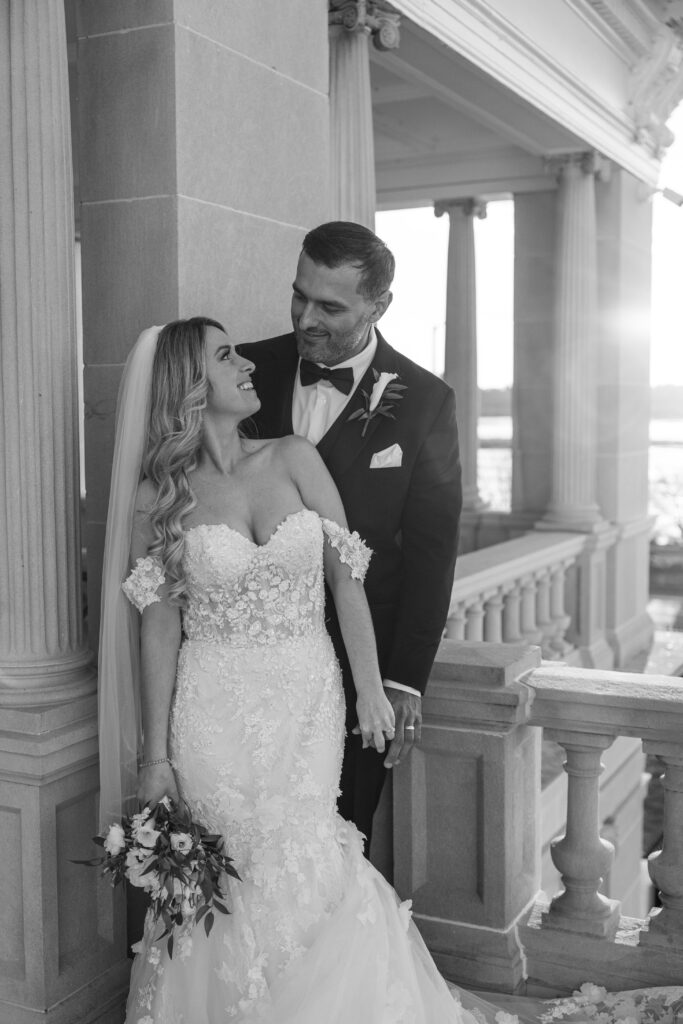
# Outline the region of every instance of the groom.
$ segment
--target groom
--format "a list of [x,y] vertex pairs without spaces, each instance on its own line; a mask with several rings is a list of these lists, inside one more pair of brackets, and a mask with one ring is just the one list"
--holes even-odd
[[332,602],[328,602],[328,627],[342,667],[347,708],[347,738],[341,782],[340,813],[370,839],[373,817],[387,769],[399,763],[421,737],[421,700],[445,624],[453,579],[461,504],[461,489],[454,393],[443,381],[392,349],[375,327],[390,303],[395,259],[385,244],[367,228],[349,221],[323,224],[306,234],[296,270],[291,307],[293,334],[240,346],[241,354],[256,363],[254,379],[262,408],[255,418],[260,437],[274,437],[297,433],[315,443],[340,492],[351,531],[357,531],[374,552],[365,584],[376,636],[380,667],[396,719],[396,735],[384,756],[370,748],[362,749],[360,737],[355,734],[355,694],[350,669]]

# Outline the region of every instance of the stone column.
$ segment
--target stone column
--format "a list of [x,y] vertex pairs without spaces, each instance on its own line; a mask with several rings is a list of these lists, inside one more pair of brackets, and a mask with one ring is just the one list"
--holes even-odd
[[651,524],[648,514],[649,492],[648,470],[650,401],[649,370],[651,283],[651,204],[644,198],[638,181],[625,171],[615,168],[608,182],[599,183],[596,190],[600,319],[600,354],[598,372],[598,500],[604,516],[619,527],[619,535],[608,556],[606,571],[606,634],[615,656],[615,666],[623,669],[642,663],[651,643],[652,624],[646,610],[649,597],[649,548]]
[[0,444],[6,465],[0,479],[0,500],[4,514],[4,542],[0,547],[0,576],[4,592],[0,613],[0,704],[39,704],[72,698],[92,683],[91,658],[83,643],[81,598],[74,260],[74,231],[66,47],[61,2],[10,3],[10,31],[3,41],[2,67],[7,69],[0,175],[4,183],[0,245],[3,302],[0,313],[0,373],[3,415],[0,419]]
[[599,527],[601,520],[597,499],[596,397],[597,321],[597,242],[594,180],[597,168],[597,158],[592,154],[572,154],[556,162],[559,182],[555,291],[554,442],[552,497],[542,524],[548,528],[592,531]]
[[474,218],[484,219],[486,215],[486,204],[476,198],[437,202],[434,208],[435,216],[449,215],[449,234],[445,347],[445,380],[456,390],[463,485],[463,510],[465,514],[480,511],[484,506],[478,492],[477,471],[479,398],[477,373],[476,280],[474,234]]
[[378,0],[330,0],[329,12],[330,32],[330,151],[331,219],[355,221],[373,229],[376,200],[374,149],[368,44],[369,37],[379,50],[397,48],[399,40],[398,25],[399,16],[389,10],[388,5]]
[[553,450],[553,356],[554,314],[556,193],[554,189],[541,192],[517,194],[514,198],[514,374],[512,398],[513,433],[511,515],[516,528],[527,531],[544,515],[551,498]]
[[7,31],[0,34],[3,146],[0,150],[0,176],[5,186],[0,196],[0,373],[3,415],[0,419],[0,441],[6,464],[0,479],[0,503],[3,509],[0,575],[4,592],[0,604],[0,900],[4,928],[0,964],[0,1019],[6,1024],[38,1018],[51,1022],[86,1019],[102,1021],[124,989],[127,970],[109,895],[95,873],[71,864],[70,858],[92,856],[90,837],[97,830],[97,745],[95,679],[91,656],[84,646],[80,555],[73,207],[67,57],[63,0],[10,0],[6,7]]

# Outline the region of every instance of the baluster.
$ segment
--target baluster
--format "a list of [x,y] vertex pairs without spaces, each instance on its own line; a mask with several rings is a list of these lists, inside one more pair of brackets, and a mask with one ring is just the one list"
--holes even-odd
[[477,600],[467,607],[467,617],[465,631],[465,638],[469,641],[483,641],[483,606],[481,600]]
[[541,634],[536,625],[536,586],[533,576],[525,576],[521,581],[521,606],[520,625],[524,643],[537,644],[541,639]]
[[662,906],[651,911],[646,930],[641,931],[640,944],[679,950],[683,949],[683,747],[659,742],[643,742],[645,753],[658,755],[665,764],[665,773],[661,779],[664,791],[663,836],[663,849],[651,854],[648,860],[649,873],[659,892]]
[[542,653],[544,658],[550,659],[557,656],[551,645],[551,641],[553,634],[553,626],[550,614],[550,575],[547,567],[540,570],[535,574],[536,590],[536,604],[535,613],[537,626],[541,633]]
[[615,935],[619,919],[619,902],[599,894],[598,889],[610,866],[614,855],[614,846],[600,837],[599,800],[599,777],[604,767],[600,760],[601,753],[611,745],[613,737],[585,734],[580,735],[547,728],[546,736],[557,741],[565,750],[567,757],[564,767],[568,777],[566,835],[551,844],[551,857],[562,878],[566,890],[553,898],[548,913],[543,915],[544,927],[610,938]]
[[462,642],[465,638],[466,610],[463,603],[459,603],[454,610],[449,616],[446,625],[445,634],[446,638]]
[[520,628],[520,586],[515,582],[504,594],[503,623],[503,641],[506,643],[519,643],[523,640]]
[[557,564],[551,568],[550,597],[550,616],[553,624],[554,636],[550,646],[562,657],[571,649],[571,645],[565,640],[565,634],[570,622],[570,616],[566,614],[564,593],[565,587],[565,569],[571,562]]
[[502,643],[502,622],[503,600],[499,590],[487,599],[485,603],[484,622],[484,638],[487,642]]

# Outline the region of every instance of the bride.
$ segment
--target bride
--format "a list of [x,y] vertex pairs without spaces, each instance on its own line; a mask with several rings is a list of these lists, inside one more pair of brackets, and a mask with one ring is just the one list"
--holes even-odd
[[[467,993],[452,993],[440,976],[410,916],[410,909],[363,856],[361,834],[336,813],[345,717],[340,670],[324,625],[324,579],[332,591],[352,666],[361,739],[381,751],[393,734],[393,713],[382,687],[362,578],[372,555],[359,536],[349,532],[337,490],[315,449],[304,439],[248,440],[238,428],[260,405],[251,381],[253,365],[238,354],[219,323],[197,317],[144,331],[128,358],[120,390],[104,563],[100,669],[101,818],[118,819],[132,796],[150,804],[182,796],[196,819],[223,836],[241,880],[225,879],[230,916],[219,915],[208,938],[202,927],[179,934],[172,961],[150,915],[133,965],[126,1024],[219,1024],[244,1021],[278,1024],[504,1024],[595,1019],[602,991],[552,1003],[501,996],[496,1006]],[[601,1021],[620,1019],[639,993],[606,996]],[[642,997],[682,1001],[683,989],[645,992]]]
[[[262,1020],[280,1024],[419,1021],[440,1024],[474,1020],[454,1000],[411,921],[409,908],[363,857],[361,836],[336,810],[345,721],[340,671],[324,623],[324,579],[333,594],[353,670],[361,740],[381,751],[394,734],[393,709],[384,695],[362,580],[372,554],[359,536],[349,533],[337,490],[315,448],[303,439],[247,440],[238,426],[260,407],[251,379],[253,364],[239,355],[218,322],[197,317],[143,333],[128,360],[121,388],[104,573],[101,663],[102,815],[119,815],[130,793],[146,804],[183,797],[195,818],[223,836],[241,880],[226,879],[231,915],[217,920],[208,939],[201,928],[185,936],[173,960],[155,938],[160,928],[149,918],[133,968],[127,1024],[215,1024],[220,1021]],[[141,616],[139,630],[120,593],[127,536],[132,569],[122,588]],[[141,732],[135,708],[138,674]]]

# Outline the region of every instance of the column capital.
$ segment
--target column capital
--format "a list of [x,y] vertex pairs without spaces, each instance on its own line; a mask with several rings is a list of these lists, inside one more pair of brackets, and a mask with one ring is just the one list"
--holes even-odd
[[547,171],[555,177],[558,181],[569,172],[576,169],[586,176],[593,176],[601,182],[609,181],[611,173],[611,162],[595,150],[588,150],[559,154],[546,159],[545,164]]
[[449,215],[454,211],[458,211],[465,217],[470,217],[480,219],[485,219],[487,214],[487,203],[482,199],[475,197],[449,200],[440,200],[434,202],[434,213],[436,217],[440,217],[447,212]]
[[350,32],[360,32],[370,35],[375,48],[381,51],[385,51],[398,48],[400,41],[400,16],[386,0],[329,0],[328,19],[330,28],[340,28]]

